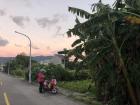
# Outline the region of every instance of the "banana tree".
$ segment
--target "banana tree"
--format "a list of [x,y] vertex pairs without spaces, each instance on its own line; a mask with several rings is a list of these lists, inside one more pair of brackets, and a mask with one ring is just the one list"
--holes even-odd
[[[135,47],[136,46],[131,42],[128,41],[132,38],[133,38],[133,42],[138,41],[139,39],[138,33],[140,33],[138,23],[137,25],[135,21],[139,19],[139,5],[137,5],[137,2],[133,3],[138,6],[136,8],[128,8],[128,6],[135,7],[132,5],[130,5],[130,1],[128,0],[125,3],[121,0],[116,0],[116,4],[114,9],[110,8],[109,5],[103,5],[101,1],[98,1],[100,2],[93,5],[92,6],[92,13],[89,13],[83,10],[77,9],[78,8],[69,7],[69,11],[82,17],[86,19],[86,21],[82,23],[77,19],[76,20],[77,24],[73,27],[75,28],[69,30],[68,32],[68,36],[75,35],[79,36],[79,39],[74,42],[73,45],[74,49],[72,50],[80,53],[77,53],[82,56],[83,56],[82,54],[84,54],[83,61],[87,63],[90,67],[99,69],[104,68],[107,63],[110,63],[110,65],[114,65],[114,70],[116,70],[117,75],[121,76],[122,74],[124,81],[125,79],[125,84],[124,84],[127,88],[129,97],[131,100],[132,105],[136,105],[140,104],[134,88],[134,83],[136,86],[136,83],[132,82],[131,79],[132,78],[129,73],[128,67],[127,66],[130,62],[127,60],[133,58],[133,49],[129,55],[128,55],[126,51],[130,49],[126,47],[128,43],[131,47]],[[132,22],[128,21],[128,16],[132,16],[136,17],[134,21]],[[139,44],[136,45],[139,49]],[[121,6],[117,4],[121,4],[123,6]],[[133,34],[135,31],[135,35]],[[138,51],[134,51],[137,52],[138,55]],[[128,102],[129,104],[129,100],[128,98]],[[132,63],[135,64],[135,62]]]

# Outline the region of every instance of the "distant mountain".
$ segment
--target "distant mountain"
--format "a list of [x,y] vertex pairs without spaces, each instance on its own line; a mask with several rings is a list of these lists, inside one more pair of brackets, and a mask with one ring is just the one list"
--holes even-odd
[[38,62],[50,59],[54,56],[35,56],[33,57],[32,58],[32,59]]
[[[38,62],[50,59],[54,56],[34,56],[33,55],[32,60],[34,60]],[[4,64],[11,60],[15,59],[15,57],[0,57],[0,64]]]
[[0,57],[0,64],[3,64],[11,60],[15,59],[15,57]]

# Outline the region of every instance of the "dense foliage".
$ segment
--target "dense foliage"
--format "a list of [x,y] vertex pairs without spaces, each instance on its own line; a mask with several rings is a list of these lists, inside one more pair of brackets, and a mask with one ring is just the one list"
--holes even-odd
[[92,5],[92,13],[89,13],[83,10],[73,7],[69,7],[69,11],[81,17],[87,19],[82,24],[77,17],[76,20],[76,24],[73,29],[68,30],[68,37],[75,35],[79,37],[72,45],[73,49],[68,53],[75,56],[75,61],[81,60],[83,65],[86,65],[91,71],[91,76],[95,81],[95,85],[97,89],[97,95],[98,99],[106,104],[113,105],[140,105],[140,84],[139,80],[140,74],[140,34],[139,36],[140,30],[140,0],[117,0],[112,8],[108,5],[104,5],[101,0],[97,3]]
[[[52,64],[45,65],[37,64],[38,65],[34,65],[32,68],[32,80],[35,81],[36,79],[36,74],[42,69],[44,69],[46,72],[45,71],[46,79],[50,80],[48,79],[51,79],[52,76],[56,76],[54,77],[59,81],[71,81],[78,80],[89,79],[89,73],[87,71],[83,71],[77,72],[75,70],[71,70],[65,69],[60,65],[56,65]],[[26,76],[28,79],[28,72]]]
[[55,77],[58,81],[62,80],[66,81],[71,80],[73,79],[73,75],[71,75],[71,73],[66,70],[60,65],[49,64],[47,65],[42,65],[38,64],[40,65],[36,65],[32,67],[32,80],[35,81],[36,79],[36,74],[42,69],[44,69],[46,72],[45,71],[46,79],[50,80],[48,79],[51,79],[52,76],[56,76]]

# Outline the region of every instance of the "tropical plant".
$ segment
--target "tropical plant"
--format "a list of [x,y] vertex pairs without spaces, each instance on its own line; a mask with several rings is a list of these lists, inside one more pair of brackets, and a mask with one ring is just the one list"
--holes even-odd
[[91,71],[92,77],[94,78],[96,87],[98,91],[97,96],[99,96],[99,99],[111,105],[140,105],[140,98],[139,91],[140,93],[139,83],[136,81],[139,80],[140,73],[138,73],[140,66],[140,39],[139,33],[140,33],[139,25],[140,13],[140,4],[138,0],[117,0],[112,9],[109,5],[104,5],[101,0],[97,3],[92,5],[92,13],[89,13],[83,10],[77,8],[69,7],[69,11],[81,17],[87,19],[82,24],[77,17],[76,20],[76,24],[73,29],[71,29],[67,32],[69,37],[75,35],[79,37],[72,45],[73,49],[69,53],[76,57],[75,61],[82,60],[83,64],[87,65]]

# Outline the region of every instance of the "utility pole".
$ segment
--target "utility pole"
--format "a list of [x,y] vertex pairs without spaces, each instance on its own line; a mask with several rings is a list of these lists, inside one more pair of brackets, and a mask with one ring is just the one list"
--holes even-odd
[[8,63],[8,72],[7,70],[9,76],[10,72],[9,74],[10,66],[10,60]]

